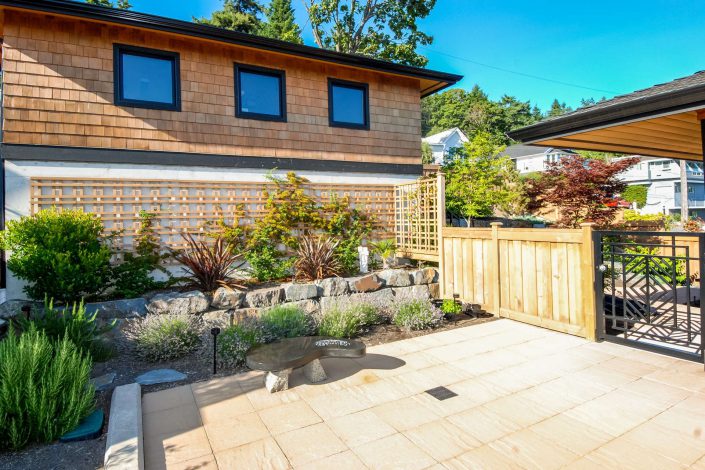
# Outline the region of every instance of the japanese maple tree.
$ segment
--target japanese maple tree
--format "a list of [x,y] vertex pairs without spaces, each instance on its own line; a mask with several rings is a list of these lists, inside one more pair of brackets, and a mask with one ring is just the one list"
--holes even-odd
[[618,175],[640,161],[638,157],[626,158],[610,161],[591,159],[576,155],[562,159],[549,165],[546,171],[535,178],[526,180],[525,188],[530,210],[536,210],[549,206],[557,207],[559,214],[558,225],[575,228],[583,222],[593,222],[602,227],[610,225],[618,208],[614,205],[606,204],[626,189],[626,183],[618,179]]

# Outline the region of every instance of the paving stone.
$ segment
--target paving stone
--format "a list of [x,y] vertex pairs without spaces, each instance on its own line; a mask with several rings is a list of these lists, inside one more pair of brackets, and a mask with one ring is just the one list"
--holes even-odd
[[247,292],[245,299],[244,306],[252,308],[257,308],[268,307],[280,304],[285,300],[285,291],[282,286],[272,288],[262,289]]
[[186,379],[186,375],[175,370],[171,369],[156,369],[140,375],[136,378],[136,382],[141,385],[150,385],[162,383],[177,382]]
[[311,283],[303,284],[292,283],[285,286],[285,295],[286,301],[297,301],[309,299],[318,297],[319,293],[318,288],[315,284]]
[[96,438],[100,436],[104,421],[104,414],[103,410],[99,409],[93,412],[83,419],[75,429],[61,436],[59,440],[62,442],[69,442],[87,440]]
[[134,298],[132,299],[123,299],[111,301],[90,303],[85,304],[86,312],[92,314],[97,312],[99,318],[135,318],[147,315],[147,301],[143,298]]
[[215,292],[211,304],[214,308],[221,309],[238,309],[242,304],[245,297],[245,292],[225,287],[220,287]]
[[199,291],[184,292],[186,293],[176,292],[172,292],[155,295],[147,304],[146,307],[148,312],[154,314],[164,314],[168,313],[175,314],[197,314],[209,310],[210,302],[207,296],[203,293]]
[[320,289],[320,295],[324,297],[333,296],[338,296],[346,294],[349,292],[349,288],[348,281],[342,278],[338,277],[333,277],[317,281],[317,284]]
[[352,292],[363,293],[376,291],[383,287],[384,283],[376,274],[372,274],[362,277],[353,279],[349,281],[349,287]]
[[418,285],[425,284],[429,284],[433,283],[438,282],[438,271],[434,268],[424,268],[414,271],[412,271],[411,274],[414,284]]
[[410,286],[412,283],[411,277],[408,271],[401,269],[390,269],[381,271],[377,274],[379,278],[383,280],[386,286],[391,287],[401,287]]
[[90,383],[94,386],[97,391],[102,391],[107,389],[113,382],[116,377],[116,373],[110,372],[94,378],[90,379]]

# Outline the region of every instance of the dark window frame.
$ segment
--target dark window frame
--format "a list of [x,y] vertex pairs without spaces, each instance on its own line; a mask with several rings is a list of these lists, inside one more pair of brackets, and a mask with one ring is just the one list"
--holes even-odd
[[[114,100],[116,105],[121,106],[173,111],[181,111],[181,92],[180,69],[180,54],[176,52],[145,48],[136,46],[121,44],[114,44]],[[172,83],[172,103],[167,103],[152,101],[128,99],[124,97],[123,81],[122,77],[123,67],[122,57],[124,53],[139,56],[164,60],[164,59],[171,60],[173,64]]]
[[[328,104],[329,126],[361,130],[370,130],[369,98],[369,84],[362,82],[356,82],[332,78],[328,78]],[[345,88],[354,89],[363,91],[363,112],[364,124],[358,124],[346,122],[335,121],[333,117],[333,86],[337,86]]]
[[[261,67],[247,64],[234,63],[235,101],[235,114],[237,118],[281,122],[287,122],[287,99],[286,74],[284,70]],[[241,102],[240,98],[241,84],[240,72],[244,72],[261,75],[272,76],[279,78],[279,94],[280,112],[279,116],[268,114],[244,111],[241,110]]]

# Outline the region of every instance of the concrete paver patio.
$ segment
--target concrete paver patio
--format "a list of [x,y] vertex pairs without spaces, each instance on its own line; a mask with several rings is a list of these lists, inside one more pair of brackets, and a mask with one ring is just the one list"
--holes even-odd
[[[705,376],[703,365],[608,343],[591,343],[581,339],[505,319],[369,348],[366,358],[323,360],[330,379],[320,384],[307,384],[299,370],[292,374],[289,391],[271,394],[264,389],[262,373],[252,372],[143,395],[145,462],[146,469],[185,469],[328,468],[343,469],[502,468],[632,468],[636,469],[705,468]],[[423,391],[443,385],[459,396],[440,401]]]

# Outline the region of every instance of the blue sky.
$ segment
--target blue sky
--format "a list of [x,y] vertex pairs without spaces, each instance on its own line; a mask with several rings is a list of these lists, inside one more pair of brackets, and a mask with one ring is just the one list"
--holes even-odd
[[[532,0],[438,0],[431,16],[422,21],[422,29],[434,36],[434,44],[419,51],[430,58],[429,68],[462,74],[466,77],[458,86],[469,89],[477,82],[493,99],[508,94],[538,104],[544,111],[555,97],[576,108],[581,98],[611,96],[650,86],[705,69],[705,42],[702,33],[705,22],[705,2],[701,0],[592,0],[582,1]],[[188,20],[193,16],[206,16],[221,5],[220,0],[163,1],[159,0],[132,0],[134,10]],[[306,17],[300,0],[293,0],[300,24],[306,25]],[[307,44],[313,44],[310,27],[304,26],[304,38]]]

